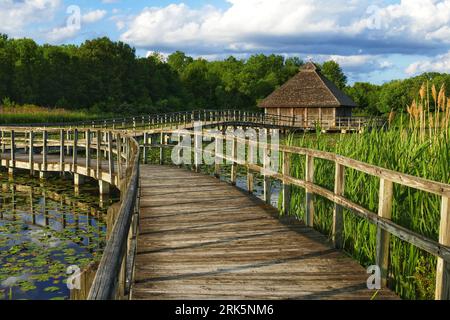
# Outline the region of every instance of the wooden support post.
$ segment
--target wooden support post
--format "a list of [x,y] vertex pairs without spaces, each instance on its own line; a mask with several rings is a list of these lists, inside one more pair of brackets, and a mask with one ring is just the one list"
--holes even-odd
[[15,164],[15,151],[16,147],[15,140],[15,131],[13,130],[11,130],[10,152],[10,161],[9,165],[8,170],[9,175],[11,176],[14,174]]
[[159,161],[160,165],[163,165],[164,163],[164,150],[162,146],[164,143],[164,134],[162,131],[160,134],[160,154],[159,159],[160,157]]
[[73,165],[73,169],[75,173],[76,172],[78,163],[77,164],[78,158],[78,129],[74,129],[73,134],[73,139],[72,154],[73,162],[72,160]]
[[129,167],[130,151],[130,141],[124,138],[123,143],[125,154],[125,167],[127,168]]
[[[202,138],[202,131],[198,132],[194,129],[195,134],[194,135],[194,168],[195,172],[199,172],[202,161],[202,150],[201,152],[203,136]],[[201,116],[201,113],[198,115]]]
[[85,180],[83,176],[79,174],[75,173],[74,176],[74,185],[78,187],[79,186],[83,184]]
[[108,183],[101,180],[98,181],[99,185],[99,191],[100,195],[105,195],[110,193],[110,185]]
[[[384,230],[379,226],[377,227],[376,250],[376,262],[381,272],[381,283],[384,288],[387,284],[389,261],[390,237],[390,233]],[[393,182],[385,179],[380,179],[379,202],[378,216],[381,218],[390,220],[392,215],[393,189]]]
[[45,173],[47,172],[48,158],[48,133],[45,129],[43,132],[43,152],[42,150],[43,161],[41,170],[40,174],[40,178],[43,179],[45,178]]
[[[436,281],[436,289],[435,296],[436,300],[450,300],[450,264],[442,259],[443,258],[438,258],[437,264]],[[450,198],[443,195],[441,205],[441,215],[439,235],[439,243],[446,246],[450,246]]]
[[98,129],[96,133],[96,137],[97,143],[96,141],[97,146],[96,153],[96,172],[97,170],[96,176],[97,180],[100,180],[101,176],[101,131],[99,130]]
[[109,167],[108,165],[109,170],[109,174],[112,181],[114,171],[113,152],[112,142],[113,142],[112,132],[110,130],[108,133],[108,157]]
[[253,193],[254,191],[254,174],[251,170],[249,166],[255,164],[254,158],[255,156],[254,152],[255,150],[252,144],[252,137],[250,137],[248,141],[248,150],[247,169],[247,188],[249,193]]
[[64,148],[65,142],[65,134],[64,129],[61,129],[60,132],[60,161],[59,159],[60,165],[60,169],[61,175],[64,175],[65,169],[65,152]]
[[231,183],[232,185],[236,185],[237,179],[237,173],[238,167],[237,160],[238,162],[237,151],[237,138],[233,133],[232,142],[232,152],[231,156],[232,160],[231,171]]
[[117,134],[116,139],[117,158],[117,170],[118,184],[120,187],[120,182],[122,178],[122,159],[121,154],[122,142],[120,134]]
[[30,175],[33,176],[34,174],[34,132],[31,130],[29,133],[29,161]]
[[[305,224],[310,227],[314,227],[314,195],[308,187],[306,189],[306,194],[305,217]],[[307,182],[314,183],[314,157],[310,156],[311,155],[306,155],[306,170],[305,181]]]
[[85,130],[86,148],[85,152],[86,156],[86,168],[88,175],[90,174],[91,162],[91,133],[89,129],[86,132]]
[[220,178],[221,170],[221,164],[223,161],[222,154],[223,156],[223,141],[222,137],[219,137],[219,134],[218,134],[215,139],[215,167],[214,174],[216,178]]
[[66,136],[67,146],[66,151],[68,156],[69,154],[70,156],[70,146],[69,141],[71,140],[70,137],[70,130],[67,130]]
[[[290,211],[291,189],[291,187],[289,183],[284,180],[283,181],[282,189],[283,197],[283,205],[282,203],[283,214],[288,215]],[[282,171],[283,177],[291,176],[290,175],[290,166],[291,164],[290,159],[290,155],[288,152],[284,152],[283,155],[283,164]]]
[[272,194],[271,185],[271,179],[269,175],[268,176],[268,172],[270,169],[270,163],[269,150],[270,146],[267,140],[266,142],[266,146],[263,147],[263,157],[264,177],[263,185],[264,187],[264,200],[267,204],[271,204],[271,192]]
[[[343,231],[344,225],[343,210],[342,206],[335,203],[334,206],[333,216],[332,235],[332,240],[335,248],[339,249],[343,248]],[[345,167],[338,163],[336,163],[335,172],[335,191],[334,189],[336,195],[340,196],[344,195],[345,181]]]
[[145,131],[144,135],[143,158],[143,163],[146,164],[148,163],[148,146],[147,148],[148,140],[148,135]]

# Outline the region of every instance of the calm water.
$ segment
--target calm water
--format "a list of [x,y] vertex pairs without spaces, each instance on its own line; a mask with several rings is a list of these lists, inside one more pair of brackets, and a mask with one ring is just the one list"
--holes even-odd
[[0,176],[0,299],[68,299],[70,292],[66,284],[68,279],[67,268],[74,265],[82,269],[99,260],[105,243],[105,234],[106,230],[105,219],[107,207],[115,198],[111,198],[101,202],[98,193],[97,182],[87,183],[75,191],[71,180],[65,180],[58,177],[50,178],[43,183],[37,179],[32,179],[26,174],[16,176],[12,182],[3,171]]

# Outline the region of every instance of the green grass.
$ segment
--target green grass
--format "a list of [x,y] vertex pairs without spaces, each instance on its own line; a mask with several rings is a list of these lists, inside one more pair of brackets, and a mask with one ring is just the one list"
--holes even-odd
[[0,125],[21,125],[43,123],[62,123],[79,122],[108,117],[108,115],[99,115],[84,111],[72,111],[61,109],[49,109],[32,105],[19,106],[15,105],[14,106],[0,107]]

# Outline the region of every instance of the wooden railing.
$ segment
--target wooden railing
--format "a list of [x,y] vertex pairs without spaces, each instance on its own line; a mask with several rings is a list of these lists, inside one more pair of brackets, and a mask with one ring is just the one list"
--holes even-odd
[[[389,248],[390,235],[395,236],[438,257],[436,284],[436,299],[450,299],[450,185],[436,182],[392,171],[331,153],[309,149],[265,143],[261,141],[230,135],[226,137],[222,135],[174,130],[164,120],[149,125],[145,120],[142,126],[135,121],[131,127],[124,126],[127,131],[109,130],[94,127],[49,129],[43,128],[0,128],[1,138],[1,165],[12,169],[19,168],[42,172],[69,172],[89,176],[102,181],[107,181],[120,189],[122,195],[121,204],[111,236],[106,245],[105,250],[89,294],[89,299],[111,299],[128,297],[133,278],[139,207],[139,166],[140,148],[143,148],[143,157],[146,162],[149,148],[158,148],[160,152],[160,164],[164,161],[163,148],[173,148],[167,136],[174,134],[188,134],[193,136],[195,158],[201,157],[202,136],[217,140],[231,140],[233,153],[228,157],[220,148],[224,144],[217,143],[210,155],[218,160],[227,160],[231,162],[231,182],[236,183],[238,165],[247,168],[248,191],[253,191],[255,172],[264,176],[264,199],[269,203],[271,190],[271,179],[279,180],[282,184],[282,208],[286,214],[290,207],[291,186],[296,186],[305,189],[306,224],[312,227],[314,223],[314,196],[319,195],[334,203],[332,238],[336,248],[342,248],[343,236],[343,207],[377,226],[376,260],[381,269],[384,284],[388,278]],[[394,183],[441,196],[441,222],[438,242],[398,225],[391,220]],[[345,172],[349,168],[380,179],[379,208],[377,214],[344,197],[345,181]],[[201,113],[199,119],[195,117],[172,120],[176,127],[192,128],[192,122],[205,119],[207,124],[246,125],[257,127],[269,119],[258,114],[252,120],[252,115],[238,116],[215,113]],[[335,187],[333,192],[314,183],[315,158],[332,162],[336,168]],[[293,177],[290,172],[292,154],[306,156],[306,173],[304,179]],[[267,170],[269,166],[268,156],[272,150],[279,151],[283,160],[281,170],[271,172]],[[249,151],[242,160],[236,149],[239,143],[244,144]],[[263,150],[263,163],[254,162],[255,152]],[[78,154],[82,150],[85,154],[85,164],[80,165]],[[134,139],[134,135],[144,136],[144,141],[142,146]],[[49,161],[49,154],[56,152],[58,161]],[[214,172],[219,176],[221,168],[217,163]],[[36,156],[43,156],[41,161],[36,162]],[[35,150],[42,150],[41,155],[36,155]],[[71,161],[64,161],[70,155]],[[198,169],[198,160],[194,166]],[[139,133],[131,131],[139,129]]]
[[[196,162],[192,166],[198,171],[198,157],[204,152],[217,159],[215,166],[215,175],[220,176],[220,163],[224,160],[231,162],[231,183],[235,185],[237,176],[237,166],[241,166],[247,169],[247,184],[249,193],[253,191],[255,173],[261,174],[264,179],[264,199],[270,204],[271,194],[270,181],[274,179],[282,182],[282,207],[285,214],[290,209],[291,189],[292,185],[302,188],[306,191],[305,210],[305,222],[308,226],[313,227],[314,221],[314,195],[322,196],[334,203],[332,230],[332,239],[336,248],[343,248],[343,208],[347,209],[377,226],[376,251],[376,262],[381,270],[382,282],[385,286],[388,276],[390,235],[392,235],[425,251],[437,257],[438,261],[436,276],[436,299],[450,299],[450,185],[433,181],[397,172],[355,160],[332,153],[291,146],[268,144],[260,141],[231,134],[224,135],[207,133],[196,133],[191,131],[161,130],[156,133],[152,131],[146,132],[143,148],[144,155],[148,154],[148,148],[158,148],[160,152],[160,164],[163,160],[163,149],[176,147],[169,144],[168,135],[191,135],[193,143],[190,150],[185,151],[195,153]],[[441,197],[441,220],[439,232],[439,242],[435,241],[397,224],[391,220],[394,184],[400,185],[419,190]],[[380,179],[378,213],[373,212],[350,200],[344,196],[345,183],[345,173],[348,168]],[[335,186],[333,191],[327,189],[318,185],[314,182],[314,175],[315,159],[321,159],[334,163],[335,169]],[[296,178],[290,174],[292,155],[301,155],[306,157],[305,167],[306,171],[304,179]],[[268,158],[269,152],[280,152],[282,166],[278,172],[270,172]],[[216,141],[214,150],[208,152],[203,150],[202,146],[203,137],[207,137]],[[220,140],[232,141],[232,156],[224,156],[223,147],[224,143],[216,143]],[[238,156],[237,149],[238,143],[244,145],[248,151],[243,158]],[[263,162],[260,166],[255,160],[255,153],[263,149]],[[178,153],[184,152],[185,147],[178,146]],[[147,144],[148,139],[158,143],[152,144]],[[144,156],[144,162],[148,160]]]
[[89,299],[100,299],[127,298],[130,292],[134,268],[139,207],[139,160],[140,150],[139,145],[132,135],[117,131],[98,129],[94,130],[79,128],[70,129],[2,127],[0,131],[1,136],[0,165],[7,168],[12,175],[16,169],[29,170],[32,175],[37,171],[43,179],[46,173],[53,172],[74,174],[74,183],[78,184],[81,176],[87,176],[99,181],[101,191],[106,188],[105,184],[109,184],[118,188],[121,192],[120,208],[113,223],[112,229],[89,293]]
[[326,130],[360,130],[366,127],[371,126],[381,127],[385,124],[386,120],[382,118],[356,117],[338,117],[334,118],[320,117],[310,117],[306,118],[299,116],[287,116],[266,114],[258,112],[250,112],[238,110],[197,110],[193,111],[144,115],[138,116],[97,120],[68,123],[60,123],[44,124],[40,123],[27,125],[27,127],[48,127],[46,126],[65,128],[81,128],[123,130],[125,129],[142,130],[146,130],[158,128],[185,128],[193,125],[194,122],[203,121],[204,125],[222,123],[237,123],[258,125],[268,127],[297,128],[309,130],[319,128]]

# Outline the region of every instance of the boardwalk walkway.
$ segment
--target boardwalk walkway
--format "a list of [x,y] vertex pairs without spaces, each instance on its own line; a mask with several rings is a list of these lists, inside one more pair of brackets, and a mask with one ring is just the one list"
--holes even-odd
[[[135,281],[132,291],[132,299],[370,299],[375,292],[367,290],[366,283],[368,276],[359,264],[331,247],[323,235],[291,219],[279,220],[277,210],[226,183],[211,177],[177,168],[145,165],[141,167],[141,211]],[[395,295],[386,289],[377,294],[377,299],[395,299]]]

